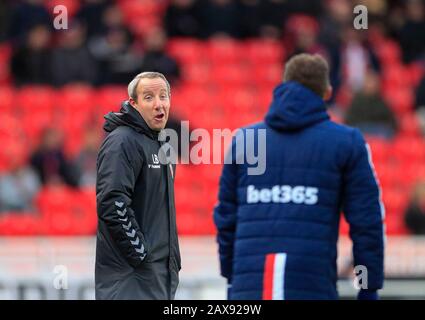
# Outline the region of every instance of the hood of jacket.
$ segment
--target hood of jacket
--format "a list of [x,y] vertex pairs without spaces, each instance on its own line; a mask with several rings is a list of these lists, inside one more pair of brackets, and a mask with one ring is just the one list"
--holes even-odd
[[128,100],[122,103],[121,107],[119,112],[110,112],[104,116],[105,122],[103,127],[106,132],[111,132],[120,126],[127,126],[132,128],[138,132],[146,135],[152,139],[158,140],[159,132],[149,128],[146,122],[141,115],[135,108],[131,106]]
[[279,131],[301,130],[314,124],[329,119],[324,100],[312,91],[297,82],[289,81],[278,85],[273,92],[273,100],[267,113],[265,119],[266,124]]

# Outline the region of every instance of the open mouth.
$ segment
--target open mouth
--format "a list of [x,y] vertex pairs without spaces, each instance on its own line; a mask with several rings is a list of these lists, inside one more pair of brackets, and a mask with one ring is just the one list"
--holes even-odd
[[164,115],[166,114],[163,113],[159,114],[155,116],[155,120],[160,121],[166,116]]

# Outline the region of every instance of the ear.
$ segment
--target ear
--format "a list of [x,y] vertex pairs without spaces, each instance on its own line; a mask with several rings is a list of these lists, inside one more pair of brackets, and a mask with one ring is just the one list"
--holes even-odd
[[328,101],[332,96],[333,90],[332,86],[328,86],[328,87],[324,95],[323,94],[323,99],[324,101]]
[[130,105],[134,107],[135,109],[137,106],[137,105],[136,101],[132,98],[130,97],[128,101],[129,101]]

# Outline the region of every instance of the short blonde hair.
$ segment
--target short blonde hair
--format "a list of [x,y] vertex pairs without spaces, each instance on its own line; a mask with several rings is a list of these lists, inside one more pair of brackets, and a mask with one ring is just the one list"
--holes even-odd
[[128,87],[128,96],[134,100],[137,100],[137,87],[140,80],[144,78],[152,79],[159,78],[163,79],[165,81],[168,91],[168,95],[171,96],[171,90],[169,82],[163,74],[158,72],[143,72],[136,75],[129,84]]

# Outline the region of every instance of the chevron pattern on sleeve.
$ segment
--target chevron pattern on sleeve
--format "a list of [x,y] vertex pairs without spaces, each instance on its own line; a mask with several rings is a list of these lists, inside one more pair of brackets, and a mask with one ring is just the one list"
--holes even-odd
[[134,248],[137,253],[140,254],[140,258],[143,262],[147,254],[144,247],[139,238],[136,234],[136,230],[133,227],[131,222],[128,217],[126,208],[122,209],[124,205],[124,202],[121,202],[115,201],[115,205],[117,208],[116,212],[120,218],[118,219],[122,222],[121,225],[122,227],[125,231],[125,233],[129,239],[130,242]]

